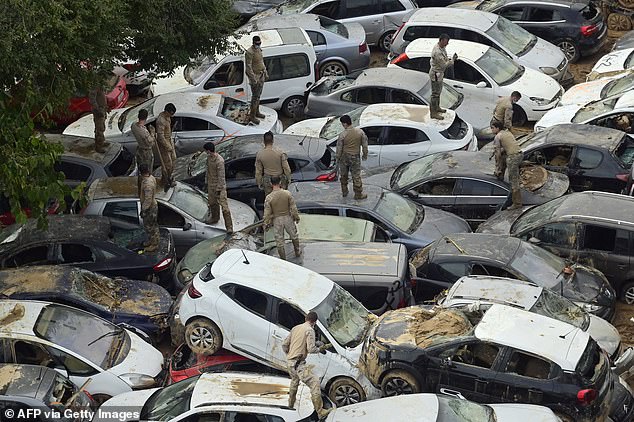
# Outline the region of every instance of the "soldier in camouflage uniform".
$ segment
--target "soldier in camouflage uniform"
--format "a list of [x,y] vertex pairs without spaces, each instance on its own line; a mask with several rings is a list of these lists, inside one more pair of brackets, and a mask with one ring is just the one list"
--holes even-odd
[[[364,131],[358,128],[353,128],[351,119],[348,115],[344,115],[339,118],[345,130],[338,136],[336,150],[337,160],[342,191],[344,197],[348,196],[348,173],[352,173],[354,198],[358,200],[367,198],[367,195],[363,193],[362,185],[362,181],[360,173],[361,169],[361,159],[367,160],[368,152],[368,140]],[[360,148],[362,151],[362,157],[360,153]]]
[[457,61],[457,56],[454,52],[452,59],[449,59],[445,48],[449,42],[449,36],[446,34],[440,34],[439,41],[434,47],[431,54],[429,75],[431,82],[430,113],[430,117],[434,119],[441,119],[443,118],[442,114],[447,110],[440,108],[440,96],[442,91],[443,85],[444,74],[447,68],[454,65],[455,61]]
[[156,140],[162,165],[162,175],[160,184],[164,187],[165,193],[171,187],[176,185],[172,177],[176,157],[174,144],[171,137],[172,131],[171,117],[175,114],[176,109],[173,103],[167,103],[163,111],[158,116],[156,122]]
[[206,142],[203,147],[207,154],[207,171],[206,175],[208,190],[208,218],[207,223],[212,225],[218,223],[220,216],[219,210],[221,207],[227,233],[233,233],[232,219],[227,199],[225,175],[225,168],[224,159],[219,154],[215,152],[215,146],[213,142]]
[[[151,171],[154,167],[154,162],[153,149],[155,145],[155,131],[153,125],[146,129],[146,120],[148,116],[148,112],[145,108],[138,111],[138,122],[132,123],[131,130],[137,142],[136,159],[137,165],[140,167],[144,163]],[[139,172],[138,179],[138,195],[141,196],[141,183],[143,178]]]
[[259,110],[260,98],[263,88],[264,83],[268,78],[268,73],[263,58],[261,47],[261,38],[257,35],[253,37],[253,45],[247,49],[245,53],[245,72],[248,78],[251,89],[251,102],[249,120],[256,125],[260,123],[259,118],[266,118]]
[[523,154],[514,136],[509,130],[504,128],[503,123],[495,121],[491,123],[491,130],[495,136],[494,141],[499,147],[506,157],[505,162],[505,166],[508,170],[508,176],[512,192],[512,205],[507,209],[516,209],[522,207],[522,197],[520,187],[520,177],[519,168],[523,158]]
[[282,189],[287,189],[291,181],[291,171],[288,163],[287,156],[285,152],[273,147],[274,138],[273,133],[269,131],[264,134],[264,148],[257,153],[255,166],[256,168],[255,177],[259,188],[265,190],[265,196],[272,192],[271,177],[276,176],[280,177]]
[[491,123],[496,122],[502,123],[505,129],[511,130],[512,126],[513,112],[514,111],[513,106],[521,98],[521,94],[517,91],[513,91],[510,97],[502,97],[498,99],[495,106]]
[[275,240],[279,257],[285,260],[286,256],[284,245],[284,232],[288,233],[292,241],[294,248],[295,256],[299,257],[301,254],[296,225],[300,220],[299,214],[294,199],[289,191],[280,188],[280,176],[274,176],[270,178],[273,186],[272,192],[265,197],[264,212],[264,224],[266,229],[272,224],[274,228]]
[[91,107],[95,129],[94,128],[95,142],[95,150],[100,153],[104,153],[107,144],[105,140],[105,122],[108,111],[106,96],[102,88],[98,87],[98,88],[89,90],[89,100]]
[[149,240],[144,244],[146,252],[153,252],[157,250],[159,245],[159,227],[157,221],[158,205],[155,197],[156,193],[156,187],[157,183],[155,178],[150,173],[149,167],[145,164],[139,165],[139,170],[142,176],[141,193],[140,197],[141,205],[141,217],[143,220],[143,225]]

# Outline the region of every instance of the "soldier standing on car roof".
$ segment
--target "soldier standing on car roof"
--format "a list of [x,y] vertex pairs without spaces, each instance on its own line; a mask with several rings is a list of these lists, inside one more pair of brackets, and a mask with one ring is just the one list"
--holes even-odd
[[[512,190],[512,205],[508,209],[516,209],[522,207],[522,198],[520,188],[520,182],[519,167],[523,158],[522,152],[514,136],[509,130],[504,128],[503,123],[495,121],[491,123],[491,130],[495,136],[494,141],[499,147],[506,157],[505,160],[505,166],[508,170],[508,175]],[[496,153],[496,168],[498,165],[498,156]]]
[[292,241],[294,248],[295,256],[299,257],[301,254],[296,225],[300,220],[299,213],[291,193],[287,190],[280,188],[280,176],[271,176],[272,192],[266,196],[264,206],[264,221],[265,229],[273,225],[274,229],[275,240],[279,257],[285,260],[286,256],[284,245],[284,232],[288,233]]
[[256,181],[259,188],[264,190],[267,196],[272,190],[271,177],[276,176],[280,177],[282,189],[287,189],[291,181],[291,172],[286,153],[282,150],[278,149],[273,146],[274,136],[272,132],[269,131],[264,134],[264,147],[257,153],[255,165],[256,169],[255,174]]
[[[139,167],[145,163],[151,172],[154,167],[154,162],[153,149],[155,145],[155,130],[153,126],[149,126],[149,130],[145,127],[148,114],[148,112],[145,108],[138,111],[138,121],[132,124],[131,130],[137,142],[136,161]],[[141,196],[141,183],[143,179],[139,171],[138,178],[138,195]]]
[[364,131],[358,128],[352,127],[352,123],[351,119],[348,115],[344,115],[339,118],[344,130],[339,134],[336,147],[337,161],[339,168],[342,194],[345,198],[348,194],[348,172],[352,174],[353,183],[354,199],[360,200],[368,197],[363,193],[363,189],[361,175],[361,159],[367,160],[368,152],[368,139]]
[[443,119],[442,113],[447,111],[444,109],[440,108],[440,97],[443,86],[444,73],[448,67],[453,66],[458,57],[455,52],[451,60],[449,59],[445,48],[449,42],[449,36],[446,34],[440,34],[439,41],[434,47],[431,54],[429,75],[431,82],[430,115],[431,118],[436,119]]
[[253,37],[253,44],[245,51],[246,74],[248,78],[251,89],[251,100],[249,120],[256,125],[260,123],[259,118],[266,118],[259,110],[260,98],[263,88],[264,83],[268,78],[268,73],[263,58],[261,47],[261,38],[257,35]]
[[224,220],[227,233],[233,233],[232,216],[228,206],[225,175],[225,167],[224,160],[221,155],[215,152],[215,146],[213,142],[206,142],[203,147],[207,154],[207,173],[206,173],[208,192],[208,209],[209,217],[207,221],[208,224],[214,224],[218,223],[220,216],[219,211],[221,207]]
[[322,344],[318,347],[315,337],[315,332],[314,327],[318,318],[316,312],[312,311],[305,316],[305,322],[292,328],[289,334],[283,342],[282,347],[287,356],[287,367],[291,380],[289,391],[289,407],[293,409],[300,380],[308,386],[311,392],[311,399],[315,410],[320,419],[325,418],[329,413],[331,409],[324,409],[319,380],[312,372],[305,360],[309,353],[321,353],[332,346],[331,344]]
[[108,111],[107,100],[102,87],[98,87],[89,91],[89,102],[91,106],[91,110],[93,115],[95,142],[95,150],[100,153],[105,153],[105,146],[108,144],[105,139],[105,121]]
[[157,183],[155,178],[150,173],[150,168],[144,163],[139,166],[139,170],[142,177],[140,200],[141,204],[141,211],[140,215],[143,220],[143,225],[148,238],[144,245],[146,252],[153,252],[157,250],[159,245],[159,227],[157,221],[158,205],[155,196]]
[[172,125],[171,118],[176,113],[176,108],[172,102],[165,105],[164,110],[158,116],[156,120],[156,139],[162,166],[162,170],[161,184],[166,192],[172,187],[177,186],[173,180],[172,175],[176,158],[175,149],[172,137]]

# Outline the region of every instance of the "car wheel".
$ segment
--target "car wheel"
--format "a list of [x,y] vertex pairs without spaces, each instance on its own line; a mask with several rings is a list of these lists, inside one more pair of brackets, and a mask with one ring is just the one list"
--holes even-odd
[[381,385],[381,389],[384,396],[394,396],[406,394],[420,393],[420,385],[414,376],[408,372],[403,370],[392,370],[384,378]]
[[569,39],[561,39],[556,44],[562,51],[570,63],[575,63],[579,59],[580,55],[579,48],[573,40]]
[[328,398],[335,403],[337,407],[358,403],[366,400],[366,395],[362,388],[355,380],[348,378],[341,378],[334,381],[331,385],[328,391]]
[[217,352],[222,347],[222,335],[216,324],[209,320],[202,318],[198,318],[187,324],[185,332],[185,338],[187,345],[195,354],[204,355],[211,355]]
[[302,113],[305,106],[305,102],[303,96],[294,96],[287,98],[284,102],[282,106],[282,113],[288,117],[295,117],[298,112]]
[[525,126],[528,121],[527,116],[525,112],[521,107],[516,104],[513,104],[513,114],[512,123],[514,127],[517,126]]
[[92,397],[92,398],[97,407],[101,405],[106,401],[110,399],[112,396],[105,394],[95,394],[90,396]]
[[608,29],[615,31],[628,31],[632,29],[632,21],[630,17],[624,14],[618,13],[611,13],[608,17],[607,21]]
[[382,52],[390,52],[390,50],[392,39],[395,33],[395,31],[389,31],[384,34],[381,37],[378,42],[378,46]]
[[320,66],[320,77],[333,76],[343,76],[347,74],[347,70],[344,64],[340,62],[336,61],[329,61]]
[[625,303],[630,305],[634,304],[634,281],[629,281],[622,287],[621,292],[621,298]]

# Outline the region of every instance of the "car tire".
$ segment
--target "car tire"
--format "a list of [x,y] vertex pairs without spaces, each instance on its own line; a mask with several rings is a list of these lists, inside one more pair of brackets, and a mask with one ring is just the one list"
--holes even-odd
[[555,44],[560,48],[570,63],[575,63],[580,57],[580,53],[578,45],[571,39],[567,38],[558,40]]
[[187,324],[185,331],[185,338],[187,346],[196,354],[203,355],[212,355],[218,351],[221,347],[223,342],[222,335],[216,324],[209,320],[204,318],[197,318]]
[[300,96],[291,96],[284,101],[282,105],[282,111],[285,116],[293,118],[296,114],[297,110],[300,109],[303,115],[303,110],[306,106],[305,102],[304,97]]
[[401,395],[404,394],[412,394],[419,393],[421,390],[419,383],[415,377],[410,373],[404,370],[392,370],[386,374],[381,383],[381,389],[384,397]]
[[513,114],[512,123],[514,127],[519,126],[523,126],[527,124],[528,120],[526,113],[522,108],[522,107],[516,104],[513,104]]
[[103,404],[103,403],[111,398],[112,398],[112,396],[105,394],[95,394],[91,396],[94,402],[97,407]]
[[634,303],[634,281],[630,280],[629,281],[625,283],[621,289],[621,292],[620,297],[623,302],[630,305]]
[[320,66],[320,77],[333,76],[345,76],[348,72],[346,66],[342,63],[338,61],[328,61],[321,65]]
[[393,37],[395,33],[395,31],[388,31],[381,36],[377,44],[380,50],[384,52],[390,52],[391,42]]
[[366,396],[362,386],[354,380],[350,378],[340,378],[333,381],[328,390],[328,396],[331,401],[335,403],[337,407],[358,403],[366,400]]

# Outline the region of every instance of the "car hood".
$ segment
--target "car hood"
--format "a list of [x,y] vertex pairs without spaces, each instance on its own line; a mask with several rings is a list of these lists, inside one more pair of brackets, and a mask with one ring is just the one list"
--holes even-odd
[[[534,190],[526,190],[531,187],[523,183],[522,188],[522,193],[523,203],[527,205],[537,205],[559,197],[565,194],[568,190],[570,183],[568,176],[564,174],[547,170],[540,166],[534,166],[534,168],[528,168],[531,170],[541,172],[546,171],[547,175],[542,186]],[[523,176],[526,172],[522,172]]]
[[376,167],[367,169],[361,168],[361,175],[364,183],[366,183],[369,185],[373,185],[378,186],[385,189],[390,190],[390,185],[391,177],[394,171],[398,166],[386,166],[382,167]]
[[[92,114],[88,114],[67,126],[63,132],[63,135],[86,137],[94,138],[94,122]],[[118,125],[119,118],[121,115],[127,108],[113,109],[107,114],[106,121],[106,128],[104,133],[104,137],[108,138],[121,135],[121,132]]]
[[126,330],[131,340],[130,349],[127,355],[123,361],[117,365],[112,367],[108,371],[118,376],[131,373],[136,374],[147,375],[153,377],[157,377],[161,372],[164,360],[162,353],[133,332]]
[[620,50],[611,52],[605,55],[600,59],[596,62],[591,71],[591,73],[596,74],[604,74],[610,72],[619,71],[623,71],[625,68],[625,63],[631,52],[631,50]]
[[510,232],[510,228],[520,215],[532,207],[533,206],[526,206],[519,209],[515,209],[511,210],[509,209],[498,211],[487,220],[479,225],[476,231],[477,233],[500,234],[508,235]]
[[[233,223],[233,227],[234,231],[241,230],[247,226],[252,224],[259,220],[255,211],[248,205],[234,199],[228,198],[228,205],[230,210]],[[223,230],[225,230],[224,221],[221,219],[218,223],[212,226]]]
[[571,105],[582,106],[590,102],[601,98],[601,92],[605,86],[615,78],[605,78],[589,82],[577,84],[568,89],[563,95],[559,103],[559,106],[566,106]]
[[[96,297],[92,300],[101,304],[115,314],[120,314],[137,315],[147,317],[164,314],[168,314],[172,303],[171,295],[163,288],[154,283],[140,280],[113,279],[113,286],[101,286],[106,289],[113,295],[106,297],[103,301]],[[105,296],[99,292],[95,292],[100,298]]]
[[505,87],[510,91],[516,91],[526,93],[530,93],[530,97],[537,97],[549,100],[553,99],[562,89],[560,84],[555,80],[549,76],[541,72],[525,66],[524,74],[518,79]]
[[463,219],[452,213],[440,210],[427,206],[423,206],[425,214],[423,221],[418,228],[411,236],[428,242],[429,243],[446,235],[456,233],[467,233],[472,231],[469,224]]
[[[143,407],[152,394],[161,389],[159,388],[148,389],[128,392],[116,395],[104,402],[100,408],[105,410],[112,409],[126,409],[126,416],[130,414],[130,417],[118,419],[119,422],[138,421],[139,417],[134,418],[134,413],[140,414]],[[113,419],[109,418],[102,418],[100,412],[97,412],[91,422],[109,422]]]
[[581,106],[577,105],[567,105],[569,106],[557,107],[550,110],[540,119],[535,124],[534,130],[539,131],[557,124],[567,123],[571,123],[572,120],[576,113],[580,110]]
[[544,406],[524,404],[488,404],[495,412],[495,421],[500,422],[531,421],[534,422],[557,422],[559,420],[552,410]]
[[588,334],[596,341],[601,348],[607,352],[609,356],[613,356],[620,344],[621,338],[618,331],[613,325],[601,318],[594,315],[589,315],[590,319],[590,323],[587,329]]
[[184,75],[185,65],[180,67],[176,68],[171,76],[164,75],[155,77],[153,83],[154,93],[155,97],[157,95],[177,91],[193,87],[185,78]]
[[[552,67],[556,69],[564,61],[565,57],[561,49],[550,43],[538,37],[537,42],[533,47],[522,56],[518,58],[519,62],[533,69],[538,69],[541,67]],[[531,89],[537,87],[531,86]],[[524,91],[528,93],[533,91]]]
[[320,118],[308,119],[301,121],[290,126],[285,130],[284,130],[283,134],[290,134],[310,136],[315,137],[319,137],[322,130],[325,124],[331,119],[336,118],[331,116],[329,117],[324,117]]

